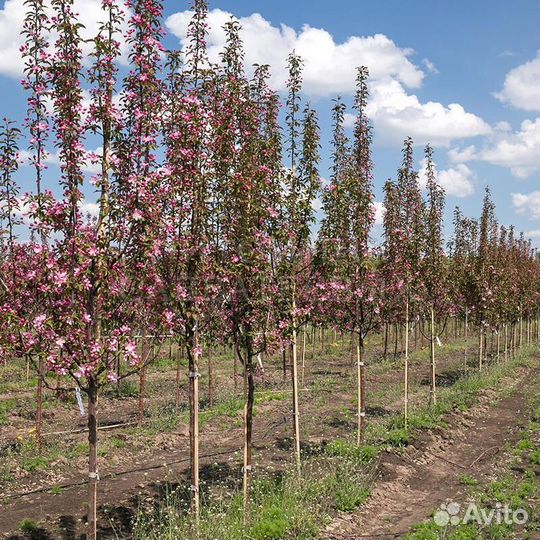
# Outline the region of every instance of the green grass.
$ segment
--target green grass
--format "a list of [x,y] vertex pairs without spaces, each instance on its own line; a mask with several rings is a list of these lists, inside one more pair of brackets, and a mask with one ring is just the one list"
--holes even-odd
[[8,421],[8,414],[17,407],[17,399],[7,399],[0,401],[0,426],[7,425]]
[[339,439],[330,442],[323,448],[326,455],[349,458],[358,463],[367,463],[373,460],[379,452],[379,448],[372,445],[364,445],[358,446],[350,442]]
[[460,484],[468,486],[473,486],[478,484],[478,481],[471,476],[466,474],[464,474],[459,477],[459,480]]
[[37,524],[33,520],[26,518],[28,519],[23,519],[19,524],[19,528],[22,532],[27,533],[31,533],[35,532],[38,528]]
[[253,479],[247,526],[243,525],[243,500],[240,492],[218,491],[204,495],[201,513],[199,535],[195,537],[194,527],[189,515],[185,492],[178,490],[168,492],[163,500],[150,509],[140,509],[135,519],[133,536],[135,540],[178,540],[188,538],[215,538],[236,540],[240,538],[247,538],[255,540],[304,539],[315,538],[321,526],[328,522],[329,515],[336,511],[352,511],[365,501],[369,494],[371,478],[366,472],[365,466],[349,456],[322,455],[305,460],[301,478],[291,469],[280,475],[264,473]]

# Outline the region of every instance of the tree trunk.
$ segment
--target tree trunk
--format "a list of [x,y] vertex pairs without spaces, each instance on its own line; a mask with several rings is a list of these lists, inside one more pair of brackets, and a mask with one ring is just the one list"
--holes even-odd
[[116,376],[115,388],[117,397],[120,397],[121,391],[121,384],[120,380],[121,372],[121,354],[123,354],[119,351],[117,355],[115,360]]
[[464,339],[465,343],[464,348],[464,365],[465,371],[468,371],[468,311],[466,308],[465,313],[464,334]]
[[508,358],[508,329],[506,321],[504,324],[504,356],[505,362]]
[[435,341],[436,337],[435,332],[435,325],[434,310],[431,306],[430,313],[430,357],[431,361],[430,365],[431,369],[430,401],[431,406],[436,404],[436,376],[435,353]]
[[389,326],[387,322],[385,322],[384,327],[384,342],[383,355],[383,359],[385,360],[387,359],[388,345],[388,334]]
[[306,337],[307,329],[303,329],[302,342],[302,346],[301,367],[301,384],[302,388],[304,388],[305,376],[305,369],[306,347]]
[[35,423],[35,431],[36,443],[39,454],[41,452],[42,444],[41,429],[42,431],[42,415],[43,393],[44,362],[40,354],[38,361],[38,370],[37,393],[36,397],[37,401]]
[[200,511],[199,474],[199,370],[198,372],[199,354],[198,332],[195,328],[188,342],[189,380],[190,430],[190,464],[191,476],[192,508],[193,516],[196,529],[198,532]]
[[395,362],[397,358],[398,340],[398,323],[396,322],[394,326],[394,351],[393,358]]
[[144,399],[146,383],[146,366],[144,366],[140,369],[139,378],[139,385],[138,408],[138,419],[140,425],[143,422],[144,418]]
[[316,327],[313,327],[312,334],[312,348],[311,361],[313,365],[315,359],[316,343]]
[[97,468],[97,439],[98,431],[97,426],[98,384],[94,377],[90,377],[88,383],[88,415],[87,420],[89,449],[88,472],[88,540],[97,540],[97,483],[99,478]]
[[409,364],[408,366],[409,358],[409,302],[407,299],[405,307],[405,343],[404,366],[404,425],[406,429],[408,425],[408,409],[409,395],[408,397],[409,389],[409,372]]
[[282,374],[283,380],[285,383],[287,376],[287,350],[285,346],[282,351]]
[[[291,372],[292,378],[293,410],[293,422],[294,444],[295,465],[299,475],[301,471],[300,437],[299,418],[298,373],[297,350],[297,334],[294,317],[291,339],[291,352],[292,368]],[[293,310],[295,305],[293,301]]]
[[208,406],[212,408],[214,401],[214,374],[213,365],[212,350],[209,345],[207,354],[208,358],[207,362],[208,368]]
[[179,342],[178,347],[177,353],[176,374],[175,400],[175,405],[178,410],[180,406],[180,399],[181,395],[180,388],[181,370],[182,348],[181,344]]
[[478,356],[479,364],[478,363],[480,372],[482,370],[483,358],[483,327],[481,322],[479,332],[479,358]]
[[357,431],[357,446],[363,444],[365,437],[366,406],[365,402],[366,392],[366,388],[365,365],[363,355],[364,349],[364,345],[362,336],[358,334],[356,346],[357,366],[357,392],[358,396],[357,405],[357,414],[358,418]]
[[244,370],[244,397],[245,401],[244,408],[244,441],[243,464],[243,513],[244,525],[248,523],[249,509],[249,502],[252,467],[252,440],[253,418],[253,410],[255,395],[255,389],[252,366],[251,352],[247,349]]
[[236,343],[233,347],[233,372],[234,388],[236,392],[238,386],[237,377],[237,373],[238,355],[236,345]]

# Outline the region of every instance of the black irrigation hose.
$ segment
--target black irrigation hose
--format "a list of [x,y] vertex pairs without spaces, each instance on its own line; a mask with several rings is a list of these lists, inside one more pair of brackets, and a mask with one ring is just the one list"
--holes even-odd
[[[171,465],[189,461],[189,457],[167,462],[149,466],[108,473],[99,478],[102,480],[109,479],[117,476],[128,475],[134,473],[157,469]],[[5,497],[8,502],[31,495],[45,492],[50,490],[52,486],[48,486],[29,491],[7,495]],[[231,449],[208,454],[201,454],[200,459],[208,458],[230,454],[242,450],[242,446],[241,448],[230,450]],[[58,485],[53,487],[64,489],[81,486],[87,484],[88,480],[81,480],[81,481]]]

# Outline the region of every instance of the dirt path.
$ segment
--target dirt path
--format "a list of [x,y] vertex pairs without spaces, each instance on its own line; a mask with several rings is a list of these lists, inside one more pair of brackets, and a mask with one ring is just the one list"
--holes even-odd
[[517,440],[520,426],[528,420],[527,399],[537,390],[531,383],[536,376],[529,370],[526,375],[515,381],[511,395],[492,404],[492,396],[485,395],[479,405],[460,415],[453,414],[450,423],[451,427],[436,434],[426,434],[402,455],[384,454],[379,465],[380,477],[369,501],[356,513],[339,516],[329,527],[323,537],[330,539],[370,538],[380,540],[399,538],[411,530],[412,526],[426,519],[442,503],[460,499],[466,489],[459,481],[461,475],[468,474],[479,480],[488,475],[496,465],[498,453],[508,444]]

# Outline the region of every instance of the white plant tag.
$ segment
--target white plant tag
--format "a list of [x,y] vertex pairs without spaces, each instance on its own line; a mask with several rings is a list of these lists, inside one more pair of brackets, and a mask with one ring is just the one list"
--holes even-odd
[[258,363],[260,368],[263,373],[264,371],[264,366],[262,360],[262,359],[260,352],[257,356]]
[[85,415],[84,406],[81,394],[80,388],[77,386],[75,389],[77,403],[79,408],[80,413],[81,417]]
[[443,346],[442,345],[441,340],[440,342],[439,336],[436,336],[436,341],[439,347]]

